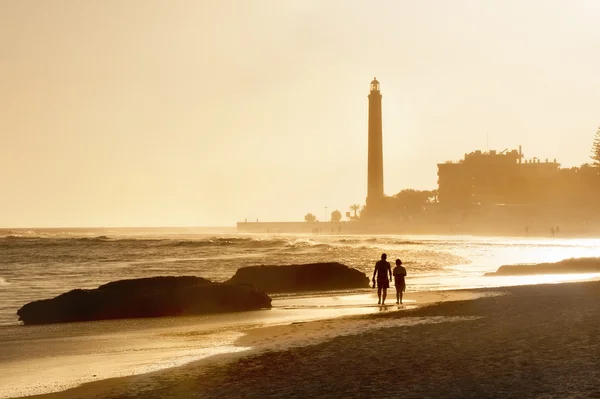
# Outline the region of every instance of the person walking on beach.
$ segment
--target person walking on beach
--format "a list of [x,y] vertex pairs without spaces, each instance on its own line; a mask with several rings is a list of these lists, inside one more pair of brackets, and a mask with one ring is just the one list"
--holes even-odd
[[[387,256],[385,253],[381,255],[381,260],[376,263],[373,275],[373,287],[375,286],[375,282],[377,277],[378,299],[378,304],[384,305],[387,294],[387,290],[389,287],[389,283],[392,279],[392,274],[391,267],[390,263],[386,260]],[[381,296],[383,291],[383,297]],[[389,280],[388,277],[388,272],[389,274]]]
[[407,274],[406,269],[402,266],[402,262],[400,259],[396,259],[396,266],[393,271],[394,280],[395,284],[397,301],[396,304],[402,304],[402,299],[406,286],[405,281],[405,277]]

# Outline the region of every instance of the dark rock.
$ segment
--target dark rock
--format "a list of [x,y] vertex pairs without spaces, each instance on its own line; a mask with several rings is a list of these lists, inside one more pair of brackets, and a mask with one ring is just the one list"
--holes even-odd
[[314,263],[312,264],[277,266],[253,266],[240,268],[228,282],[250,284],[267,293],[309,291],[322,291],[344,289],[369,288],[369,279],[364,273],[339,263]]
[[514,275],[556,274],[587,273],[600,273],[600,258],[570,258],[554,263],[527,264],[507,265],[499,267],[497,271],[486,273],[485,276]]
[[231,283],[215,283],[199,277],[183,276],[179,277],[155,277],[112,282],[90,290],[75,289],[51,299],[41,300],[28,303],[16,311],[19,318],[25,325],[116,319],[176,316],[252,310],[271,307],[271,297],[251,286]]

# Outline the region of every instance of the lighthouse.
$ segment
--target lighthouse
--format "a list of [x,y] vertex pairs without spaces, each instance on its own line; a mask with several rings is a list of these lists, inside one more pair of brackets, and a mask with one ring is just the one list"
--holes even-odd
[[383,154],[382,131],[382,96],[380,92],[380,84],[375,77],[370,85],[368,117],[368,184],[366,203],[368,209],[375,210],[380,208],[384,198],[383,173]]

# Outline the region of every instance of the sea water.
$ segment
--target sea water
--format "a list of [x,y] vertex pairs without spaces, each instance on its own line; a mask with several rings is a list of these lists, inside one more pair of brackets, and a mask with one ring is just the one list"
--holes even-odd
[[132,233],[119,229],[107,230],[99,236],[97,231],[78,230],[34,231],[21,230],[0,232],[0,325],[15,325],[17,321],[16,311],[23,305],[33,300],[50,298],[76,288],[94,288],[109,281],[155,276],[194,275],[217,281],[224,281],[230,278],[238,268],[253,265],[281,265],[320,262],[339,262],[358,269],[372,277],[373,267],[384,251],[392,263],[397,258],[401,259],[408,272],[407,289],[411,291],[470,288],[559,281],[577,278],[582,276],[483,277],[485,273],[507,264],[553,262],[567,258],[600,256],[600,239],[586,239],[495,238],[464,236],[285,235],[245,234],[194,234],[187,232],[163,233],[149,230]]

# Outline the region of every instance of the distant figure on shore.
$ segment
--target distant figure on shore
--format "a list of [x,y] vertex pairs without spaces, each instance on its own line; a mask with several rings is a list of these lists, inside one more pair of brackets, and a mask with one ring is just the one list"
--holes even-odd
[[550,232],[552,238],[556,237],[555,236],[555,231],[554,227],[551,227]]
[[525,234],[527,237],[529,232],[529,228],[527,225],[525,228]]
[[[389,262],[387,262],[387,256],[385,253],[381,255],[381,260],[376,263],[373,275],[373,287],[375,287],[375,281],[377,281],[378,295],[378,304],[384,305],[387,294],[387,289],[389,288],[389,284],[392,279],[392,275],[391,266]],[[388,277],[388,272],[389,274],[389,280]],[[382,290],[383,292],[383,298],[382,295]]]
[[405,281],[405,277],[407,273],[406,269],[402,266],[402,262],[400,259],[396,259],[396,266],[393,270],[393,273],[396,291],[396,295],[397,299],[396,304],[402,304],[403,291],[404,293],[406,286]]
[[557,237],[559,235],[559,231],[560,231],[559,227],[557,224],[555,231]]

